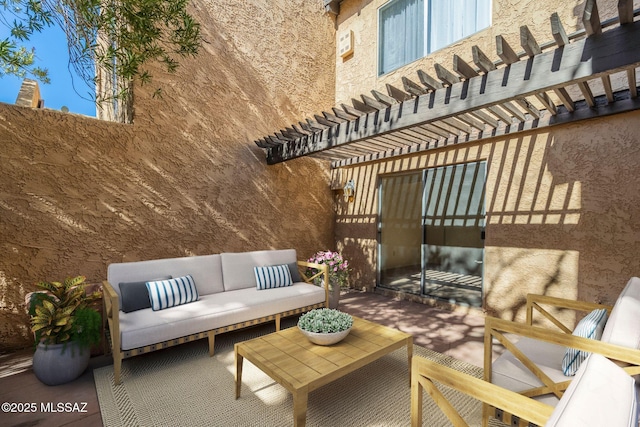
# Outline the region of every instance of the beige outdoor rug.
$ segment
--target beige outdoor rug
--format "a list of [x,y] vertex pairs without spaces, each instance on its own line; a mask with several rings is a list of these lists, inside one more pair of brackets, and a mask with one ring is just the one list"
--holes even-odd
[[[234,363],[233,342],[247,339],[272,331],[262,326],[241,332],[222,334],[216,338],[216,356],[209,357],[206,339],[124,360],[122,370],[122,384],[113,387],[113,368],[109,366],[93,371],[104,426],[243,426],[269,427],[293,425],[292,396],[284,388],[247,361],[244,361],[242,395],[238,401],[234,397]],[[410,426],[410,391],[407,367],[406,349],[401,349],[309,394],[307,426],[337,427],[372,426]],[[480,426],[481,412],[480,403],[462,394],[447,389],[446,394],[470,424]],[[480,378],[482,369],[469,364],[415,345],[414,355],[425,357]],[[425,391],[423,426],[449,426],[448,421]]]

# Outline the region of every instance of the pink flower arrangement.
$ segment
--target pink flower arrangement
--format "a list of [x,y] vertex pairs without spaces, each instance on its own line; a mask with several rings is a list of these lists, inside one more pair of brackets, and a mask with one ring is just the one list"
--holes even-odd
[[[338,252],[328,251],[319,251],[307,261],[309,262],[329,265],[330,282],[334,278],[340,286],[346,286],[346,283],[349,271],[348,266],[349,266],[348,261],[343,258]],[[307,272],[311,275],[317,273],[317,270],[309,268]]]

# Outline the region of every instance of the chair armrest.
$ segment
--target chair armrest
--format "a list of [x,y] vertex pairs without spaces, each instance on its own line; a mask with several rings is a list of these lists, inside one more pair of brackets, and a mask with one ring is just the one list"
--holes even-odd
[[325,264],[314,263],[306,261],[297,261],[297,266],[307,268],[313,268],[319,270],[319,272],[310,277],[306,276],[305,272],[301,273],[303,280],[307,283],[314,283],[314,279],[320,277],[322,278],[321,283],[324,288],[325,292],[325,307],[329,308],[329,291],[328,287],[329,283],[329,273],[328,266]]
[[550,321],[561,330],[567,333],[571,334],[572,330],[565,325],[546,309],[543,306],[574,310],[575,311],[589,312],[598,309],[606,309],[608,314],[612,311],[612,306],[602,304],[583,301],[578,301],[567,299],[536,294],[528,294],[526,300],[527,325],[533,325],[533,318],[534,310]]
[[538,425],[544,425],[550,417],[553,411],[553,407],[469,375],[441,365],[436,362],[415,355],[412,360],[411,397],[411,425],[415,427],[422,426],[422,388],[426,390],[450,421],[452,425],[460,426],[467,425],[454,408],[446,399],[433,383],[435,381],[509,413]]
[[120,339],[119,316],[119,297],[111,284],[106,279],[103,283],[103,294],[104,314],[108,323],[110,333],[111,349],[113,353],[120,352]]

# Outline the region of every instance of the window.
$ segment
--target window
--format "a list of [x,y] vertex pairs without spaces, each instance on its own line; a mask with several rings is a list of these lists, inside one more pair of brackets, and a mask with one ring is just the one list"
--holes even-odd
[[489,26],[491,21],[491,0],[392,0],[379,10],[379,34],[378,41],[379,51],[378,74],[381,75],[400,67]]

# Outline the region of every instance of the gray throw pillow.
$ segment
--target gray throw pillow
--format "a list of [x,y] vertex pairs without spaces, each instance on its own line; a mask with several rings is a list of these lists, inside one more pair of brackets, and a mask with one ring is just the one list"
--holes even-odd
[[292,282],[294,283],[299,282],[303,282],[303,281],[299,272],[297,262],[293,262],[287,264],[289,268],[291,276]]
[[[122,303],[121,310],[126,313],[148,308],[151,308],[151,303],[146,283],[147,281],[141,281],[139,282],[123,282],[119,283]],[[161,278],[151,279],[148,281],[164,280],[172,279],[172,276],[161,277]]]

